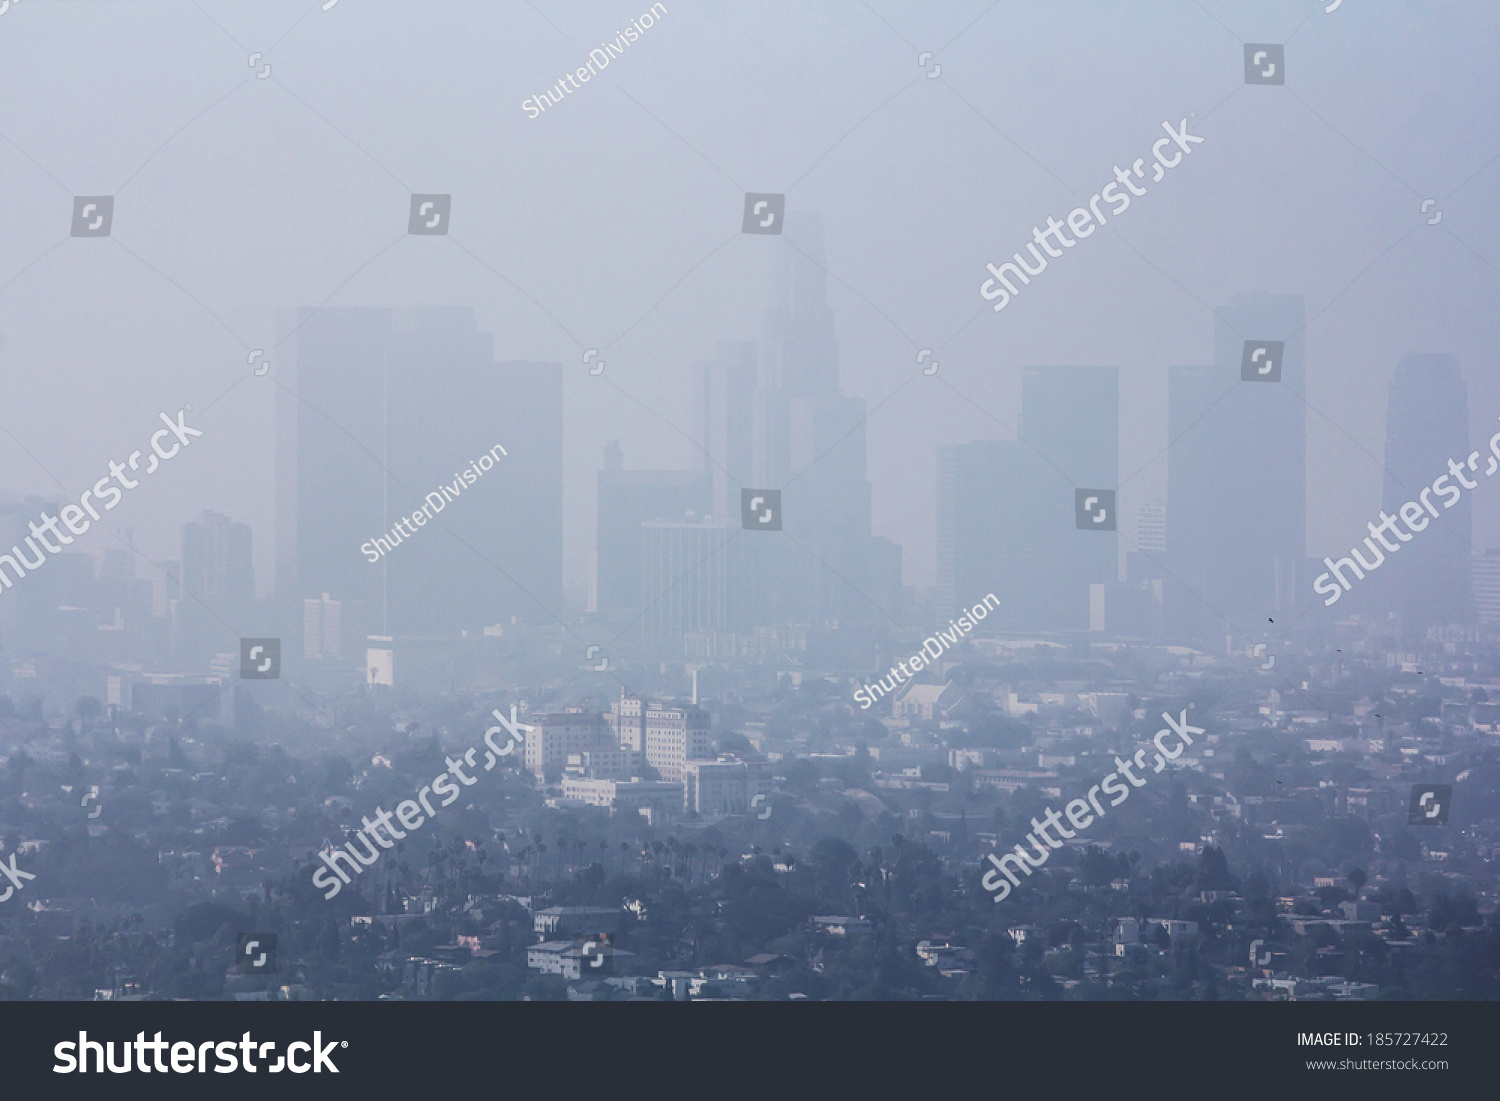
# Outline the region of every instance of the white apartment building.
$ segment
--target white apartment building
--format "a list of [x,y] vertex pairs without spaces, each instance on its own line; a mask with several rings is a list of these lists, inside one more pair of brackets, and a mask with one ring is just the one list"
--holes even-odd
[[770,784],[759,762],[730,757],[721,757],[716,760],[691,760],[682,765],[684,810],[709,816],[744,815],[751,813],[752,801],[757,794],[770,794]]
[[639,773],[641,754],[636,750],[611,747],[590,749],[568,754],[565,769],[567,774],[579,779],[608,780],[627,780]]
[[525,767],[539,778],[544,778],[549,772],[555,775],[563,770],[570,754],[591,750],[605,750],[618,748],[614,735],[600,714],[577,708],[571,708],[563,712],[531,713],[526,721],[535,728],[526,734]]
[[662,781],[682,783],[684,763],[691,760],[712,760],[711,715],[706,711],[691,707],[685,708],[648,707],[644,721],[644,747],[646,763],[657,770]]
[[567,774],[562,779],[563,799],[579,801],[587,805],[620,810],[635,811],[642,807],[658,806],[665,808],[679,806],[683,796],[682,784],[656,781],[600,779],[590,779]]
[[626,696],[622,694],[621,699],[611,705],[611,709],[605,720],[615,735],[617,743],[622,749],[644,750],[645,716],[647,705],[645,698],[638,696]]

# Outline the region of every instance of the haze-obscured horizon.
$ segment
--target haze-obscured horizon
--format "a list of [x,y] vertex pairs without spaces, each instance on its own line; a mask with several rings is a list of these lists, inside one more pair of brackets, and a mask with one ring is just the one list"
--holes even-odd
[[[934,584],[937,447],[1011,435],[1019,417],[1021,368],[1036,365],[1119,366],[1122,517],[1166,496],[1167,369],[1214,362],[1214,309],[1243,292],[1302,295],[1306,310],[1308,555],[1343,553],[1380,509],[1388,383],[1403,353],[1452,352],[1467,382],[1471,442],[1482,449],[1500,416],[1496,310],[1500,128],[1492,53],[1500,11],[1476,4],[1275,3],[690,5],[679,1],[600,75],[533,120],[520,108],[640,13],[640,4],[292,2],[102,3],[26,0],[0,17],[0,424],[0,491],[72,500],[158,427],[157,412],[195,405],[204,437],[108,518],[151,558],[176,558],[182,525],[211,508],[253,528],[257,589],[274,589],[277,312],[305,307],[470,307],[500,359],[563,364],[564,587],[580,603],[592,568],[595,478],[606,440],[621,440],[626,468],[700,469],[695,369],[722,340],[763,340],[764,320],[808,214],[820,215],[843,393],[864,399],[873,532],[902,546],[907,585]],[[1079,242],[997,316],[977,294],[988,261],[1003,261],[1051,216],[1064,218],[1190,111],[1204,143],[1107,230]],[[786,193],[785,238],[740,233],[744,192]],[[1241,42],[1286,43],[1286,86],[1245,86]],[[69,238],[73,195],[115,195],[111,239]],[[453,195],[449,238],[407,235],[411,192]],[[1500,542],[1500,506],[1484,488],[1473,499],[1475,549]],[[913,379],[920,348],[934,348],[940,375]],[[246,364],[251,349],[269,349],[270,379]],[[602,380],[581,361],[589,347],[608,363]],[[942,73],[927,79],[917,53],[931,50]],[[74,550],[115,545],[93,531]]]

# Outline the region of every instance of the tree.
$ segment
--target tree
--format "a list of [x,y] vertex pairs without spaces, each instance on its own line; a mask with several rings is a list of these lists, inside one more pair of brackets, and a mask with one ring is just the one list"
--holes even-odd
[[1228,863],[1222,849],[1214,846],[1206,846],[1200,858],[1195,881],[1199,890],[1238,890],[1239,880],[1230,874]]
[[847,895],[850,870],[858,861],[858,854],[851,845],[839,838],[825,837],[815,842],[808,854],[808,862],[814,872],[820,896],[836,902],[843,902]]

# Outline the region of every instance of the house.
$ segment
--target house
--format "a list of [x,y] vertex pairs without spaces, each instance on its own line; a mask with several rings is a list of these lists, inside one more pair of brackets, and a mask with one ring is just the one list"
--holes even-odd
[[621,911],[613,907],[571,907],[553,906],[532,912],[534,932],[543,938],[552,935],[572,936],[585,934],[614,933],[620,929]]
[[916,947],[916,954],[930,967],[936,967],[944,976],[963,973],[974,960],[974,953],[968,947],[952,945],[948,940],[937,941],[921,940]]
[[911,684],[894,699],[892,717],[913,720],[928,721],[950,717],[954,709],[963,697],[962,693],[951,681],[942,686],[927,684]]
[[811,919],[813,930],[835,936],[847,936],[868,934],[873,931],[871,922],[867,918],[838,915],[814,915]]
[[634,958],[634,953],[613,947],[606,941],[579,938],[571,941],[549,941],[530,946],[527,951],[527,967],[545,974],[556,974],[570,980],[581,980],[587,974],[593,979],[613,974],[619,960]]
[[1010,926],[1007,932],[1017,946],[1022,946],[1029,937],[1037,937],[1041,935],[1041,929],[1034,925],[1025,924]]
[[1125,957],[1129,946],[1140,943],[1140,932],[1139,923],[1133,918],[1126,917],[1119,920],[1111,937],[1116,957]]
[[1179,938],[1198,935],[1199,927],[1196,921],[1151,918],[1146,920],[1148,925],[1154,925],[1163,927],[1172,941],[1176,942]]

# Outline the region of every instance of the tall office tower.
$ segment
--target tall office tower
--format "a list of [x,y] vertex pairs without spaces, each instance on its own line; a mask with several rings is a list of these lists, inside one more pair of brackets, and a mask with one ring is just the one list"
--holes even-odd
[[[1467,387],[1453,354],[1405,354],[1399,361],[1389,389],[1382,507],[1394,516],[1405,502],[1417,501],[1421,490],[1446,470],[1450,458],[1462,462],[1469,453]],[[1443,508],[1428,532],[1403,543],[1386,535],[1400,550],[1385,552],[1387,559],[1376,578],[1381,609],[1401,612],[1404,630],[1422,632],[1431,624],[1468,623],[1472,617],[1470,582],[1472,519],[1470,497],[1466,492],[1452,509]]]
[[605,447],[604,466],[597,478],[596,575],[596,608],[602,615],[637,616],[660,591],[645,588],[645,521],[679,521],[689,514],[704,518],[712,511],[713,477],[708,471],[623,470],[623,452],[618,441],[609,441]]
[[755,486],[754,450],[758,379],[757,345],[752,341],[719,341],[712,361],[699,365],[699,385],[703,417],[703,470],[713,478],[713,509],[705,510],[727,518],[739,514],[740,489]]
[[993,591],[1001,602],[994,614],[996,625],[1014,626],[1018,590],[1027,583],[1027,563],[1020,559],[1024,534],[1032,521],[1024,512],[1030,500],[1026,479],[1030,472],[1022,443],[1015,440],[988,440],[939,446],[937,470],[937,608],[940,619],[951,619]]
[[304,600],[304,657],[311,659],[340,659],[342,655],[342,603],[329,598],[325,592],[317,599]]
[[[278,597],[287,613],[325,592],[343,603],[364,602],[371,611],[369,628],[397,634],[446,634],[518,617],[533,622],[553,622],[561,612],[562,509],[561,365],[494,361],[492,335],[478,332],[468,308],[424,308],[408,311],[365,309],[304,310],[281,316],[281,328],[296,340],[280,367],[285,383],[278,395],[277,538]],[[409,517],[426,502],[430,521],[398,538],[389,534],[401,517]],[[381,535],[395,545],[373,563],[362,548]]]
[[1144,553],[1160,555],[1166,551],[1166,507],[1159,503],[1139,505],[1136,511],[1136,549]]
[[182,564],[180,560],[164,560],[157,563],[151,579],[152,589],[152,616],[164,620],[173,616],[172,607],[182,600],[181,584]]
[[182,532],[183,587],[190,599],[194,598],[214,606],[243,606],[253,602],[255,593],[252,559],[252,533],[248,524],[233,522],[228,516],[205,510],[202,521],[185,523]]
[[[1168,498],[1173,517],[1168,554],[1173,579],[1168,582],[1168,614],[1172,632],[1205,638],[1229,629],[1250,630],[1304,595],[1290,582],[1305,554],[1305,374],[1303,344],[1304,306],[1300,295],[1239,295],[1216,313],[1214,367],[1172,367],[1169,376]],[[1284,345],[1279,382],[1241,381],[1241,362],[1246,342],[1281,341]]]
[[238,650],[237,638],[255,634],[255,585],[252,561],[252,533],[249,525],[232,521],[228,516],[205,510],[201,521],[184,524],[181,537],[183,602],[179,609],[179,642],[182,656],[192,665],[200,665],[207,655]]
[[768,322],[766,382],[774,376],[774,387],[760,394],[758,481],[764,487],[782,489],[784,537],[767,547],[767,579],[780,618],[821,623],[833,620],[856,624],[886,622],[873,593],[891,589],[890,578],[876,579],[875,553],[871,543],[871,488],[866,476],[865,400],[843,396],[839,388],[839,355],[832,312],[827,305],[821,218],[813,215],[786,223],[797,248],[788,250],[789,273]]
[[683,635],[702,630],[737,632],[751,631],[763,619],[757,551],[759,544],[736,523],[704,518],[677,522],[653,521],[643,523],[642,589],[646,599],[643,634],[658,651],[677,657],[683,656]]
[[41,646],[58,637],[61,629],[57,610],[66,587],[57,567],[47,568],[50,560],[60,555],[51,555],[31,533],[30,524],[36,522],[43,513],[58,516],[58,503],[28,496],[16,504],[0,505],[0,553],[8,556],[0,567],[0,622],[6,647],[13,652],[28,646]]
[[1119,438],[1118,369],[1113,367],[1027,367],[1023,372],[1019,434],[1026,451],[1026,487],[1023,529],[1020,534],[1022,581],[1014,595],[1017,622],[1028,628],[1080,630],[1090,627],[1090,586],[1117,581],[1117,539],[1113,532],[1078,530],[1076,520],[1075,489],[1117,489]]
[[1478,620],[1480,624],[1488,626],[1500,623],[1500,549],[1490,547],[1484,555],[1474,555],[1471,564],[1471,588]]

